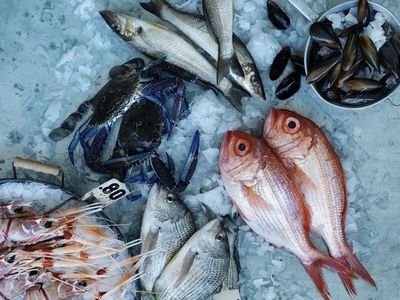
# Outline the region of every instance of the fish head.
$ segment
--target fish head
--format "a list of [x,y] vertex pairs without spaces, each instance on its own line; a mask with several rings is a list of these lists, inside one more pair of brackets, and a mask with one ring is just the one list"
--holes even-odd
[[169,191],[161,185],[157,183],[153,185],[149,195],[146,210],[149,210],[152,216],[156,220],[161,224],[167,222],[173,223],[177,222],[184,217],[184,216],[188,211],[186,207],[183,202],[179,199],[178,195],[174,193]]
[[239,131],[228,131],[226,134],[220,149],[219,165],[222,177],[225,179],[232,181],[244,181],[249,182],[254,181],[259,171],[264,166],[262,158],[263,154],[261,141],[255,137],[245,132]]
[[311,148],[315,134],[315,124],[308,119],[292,111],[281,109],[271,109],[271,110],[264,124],[263,137],[278,153],[282,158],[283,152],[292,157],[295,156],[304,157]]
[[199,234],[198,246],[199,248],[197,252],[209,255],[215,258],[221,258],[229,256],[229,243],[227,234],[225,230],[222,226],[220,219],[214,219],[201,228],[198,234]]
[[130,41],[134,39],[134,37],[142,32],[142,28],[140,20],[130,16],[124,14],[113,12],[108,10],[104,10],[99,12],[105,21],[111,28],[113,31],[126,41]]
[[264,87],[263,83],[256,66],[255,64],[249,64],[241,67],[244,69],[246,82],[244,85],[249,86],[248,90],[253,91],[254,94],[265,100],[266,98]]

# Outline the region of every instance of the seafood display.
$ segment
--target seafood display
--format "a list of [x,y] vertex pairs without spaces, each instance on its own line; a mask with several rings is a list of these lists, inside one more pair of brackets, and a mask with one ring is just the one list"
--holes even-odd
[[[347,211],[347,196],[344,173],[339,158],[323,132],[314,122],[291,111],[272,109],[265,123],[263,136],[279,156],[291,174],[304,197],[311,214],[311,226],[313,231],[322,237],[329,248],[330,255],[347,266],[356,275],[376,287],[375,282],[349,247],[344,229]],[[342,281],[350,295],[355,295],[356,291],[351,277],[341,275]]]
[[[356,11],[352,10],[345,12],[349,20],[354,18],[358,21],[340,26],[330,21],[330,15],[324,20],[313,23],[310,27],[310,35],[313,40],[310,51],[307,78],[307,82],[314,85],[321,96],[328,101],[348,107],[363,107],[374,103],[388,96],[399,85],[400,63],[400,49],[394,45],[399,42],[399,35],[386,20],[382,13],[373,10],[367,0],[360,0]],[[371,29],[380,29],[384,32],[383,36],[372,36]]]
[[[347,202],[361,180],[346,182],[345,175],[354,164],[341,161],[348,153],[336,152],[322,129],[330,123],[319,126],[309,119],[289,110],[274,108],[261,101],[274,94],[279,107],[293,105],[289,101],[301,88],[302,77],[321,97],[338,106],[360,108],[377,102],[391,94],[400,84],[400,34],[383,13],[374,10],[367,0],[354,1],[354,7],[319,19],[305,14],[306,19],[294,19],[286,4],[278,1],[206,0],[178,4],[171,0],[146,0],[133,3],[132,9],[116,13],[109,2],[106,7],[81,1],[74,13],[84,20],[92,19],[94,9],[103,32],[94,32],[87,44],[105,47],[118,41],[126,46],[117,54],[129,60],[110,69],[104,81],[101,63],[89,66],[82,63],[89,55],[80,56],[77,73],[98,74],[80,93],[91,96],[65,114],[63,100],[47,108],[29,106],[28,111],[46,108],[46,119],[39,128],[48,145],[63,147],[52,151],[39,147],[35,136],[24,149],[31,156],[51,160],[53,152],[62,153],[65,164],[54,167],[62,177],[60,192],[74,195],[64,190],[64,166],[74,168],[65,172],[73,178],[65,182],[80,192],[88,185],[108,181],[82,196],[55,199],[40,191],[41,200],[27,200],[22,195],[32,194],[17,177],[18,164],[12,164],[15,182],[22,185],[20,195],[12,194],[13,187],[4,189],[12,195],[11,201],[0,192],[0,299],[61,299],[189,300],[232,299],[299,299],[298,290],[315,300],[315,293],[324,300],[336,298],[336,292],[323,277],[326,268],[337,277],[341,295],[353,297],[364,292],[355,285],[358,278],[375,288],[382,279],[368,260],[375,252],[365,253],[364,244],[354,233],[362,215]],[[110,192],[107,206],[127,197],[114,207],[108,207],[115,224],[102,212],[106,205],[97,202],[110,182],[118,182],[115,200]],[[80,48],[68,40],[73,50],[64,49],[57,67],[77,58]],[[347,138],[349,120],[335,127],[342,141]],[[289,278],[293,281],[308,274],[291,292],[281,283]],[[311,40],[304,59],[297,47],[307,40],[307,29]],[[255,135],[260,118],[269,110],[260,138]],[[57,78],[69,78],[74,70],[65,67],[57,72]],[[10,131],[6,146],[20,143]],[[321,238],[327,249],[314,242],[314,235]],[[124,233],[133,240],[126,243],[121,227],[129,228]],[[221,94],[229,102],[216,102]],[[92,95],[89,87],[101,85]],[[285,265],[287,256],[296,261]],[[27,178],[34,169],[26,167]],[[64,120],[55,126],[60,114]],[[306,111],[308,103],[298,106]],[[346,219],[353,222],[347,230]],[[58,92],[49,90],[49,98]],[[362,124],[354,132],[363,132]],[[94,25],[88,22],[85,32]]]
[[266,141],[259,139],[244,132],[238,131],[232,132],[228,131],[221,147],[219,164],[222,177],[226,191],[243,219],[253,230],[267,241],[278,247],[282,247],[290,251],[298,257],[324,299],[331,299],[322,274],[322,267],[326,267],[338,273],[344,278],[351,280],[351,274],[345,265],[322,253],[312,245],[309,237],[310,231],[310,215],[303,196],[290,173]]
[[105,223],[103,215],[98,215],[104,206],[96,203],[78,207],[72,207],[48,214],[35,211],[36,203],[24,202],[11,202],[0,205],[0,209],[6,213],[1,216],[0,222],[1,248],[0,259],[1,265],[0,296],[5,299],[114,299],[121,297],[128,299],[133,299],[132,293],[134,289],[132,282],[138,279],[137,269],[145,256],[139,256],[129,257],[127,250],[139,244],[141,240],[136,240],[126,243],[120,240],[116,232],[110,224]]
[[178,252],[172,261],[168,264],[155,284],[154,289],[159,300],[190,300],[194,299],[203,300],[207,299],[223,282],[227,275],[230,261],[229,246],[227,235],[219,220],[215,219],[207,224],[195,233]]

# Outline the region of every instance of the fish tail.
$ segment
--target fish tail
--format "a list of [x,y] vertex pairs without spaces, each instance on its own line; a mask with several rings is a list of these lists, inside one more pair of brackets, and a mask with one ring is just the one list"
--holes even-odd
[[353,275],[355,275],[361,278],[367,282],[371,285],[376,288],[377,287],[375,282],[372,277],[361,263],[359,260],[355,255],[349,248],[347,252],[343,257],[338,258],[339,261],[344,261],[351,270],[353,273]]
[[227,99],[238,111],[242,112],[242,104],[241,99],[243,95],[242,91],[234,86],[232,86],[229,90],[224,93],[224,95]]
[[233,53],[231,57],[223,57],[221,51],[219,51],[218,61],[217,72],[217,83],[219,84],[223,79],[225,77],[229,74],[231,69],[237,76],[244,77],[244,73],[235,53]]
[[[348,294],[353,297],[357,295],[357,293],[356,289],[354,285],[353,279],[352,277],[345,274],[338,274]],[[345,265],[347,265],[347,264],[346,260],[342,257],[338,258],[335,258],[336,260]]]
[[155,15],[156,16],[161,17],[161,15],[162,9],[171,6],[164,0],[152,0],[149,2],[144,2],[140,3],[141,7],[147,11]]
[[303,264],[305,269],[313,281],[318,290],[324,299],[327,300],[332,299],[329,292],[322,272],[322,268],[325,267],[331,270],[340,274],[343,274],[347,276],[351,276],[350,272],[346,266],[332,258],[321,253],[318,253],[317,259],[316,259],[310,264]]

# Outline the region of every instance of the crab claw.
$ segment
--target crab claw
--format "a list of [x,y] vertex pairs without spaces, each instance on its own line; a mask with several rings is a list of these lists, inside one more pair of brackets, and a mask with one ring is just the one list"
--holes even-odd
[[69,115],[65,121],[59,127],[55,129],[49,134],[49,138],[54,141],[56,142],[62,140],[74,131],[77,123],[82,120],[84,114],[86,114],[89,108],[92,104],[92,100],[89,100],[84,102],[78,107],[77,111],[76,111]]
[[166,152],[167,161],[168,165],[168,169],[169,169],[171,174],[174,174],[175,172],[175,165],[173,160],[171,156]]
[[162,184],[170,191],[174,191],[176,187],[176,183],[174,178],[170,171],[162,160],[156,155],[157,156],[152,156],[150,160],[151,166],[153,170]]
[[68,152],[70,160],[73,166],[75,164],[74,159],[74,151],[76,147],[80,141],[81,135],[86,135],[86,134],[90,129],[88,126],[88,124],[90,120],[90,117],[75,133],[73,138],[68,147]]
[[168,135],[168,139],[169,139],[173,130],[180,118],[182,113],[188,108],[188,104],[185,95],[186,88],[183,82],[179,80],[177,83],[177,89],[175,93],[174,105],[173,106],[172,115],[171,128]]
[[187,160],[185,165],[181,172],[176,190],[179,192],[181,192],[185,190],[191,179],[196,168],[198,160],[198,156],[200,140],[200,135],[199,131],[196,131],[195,135],[194,135]]

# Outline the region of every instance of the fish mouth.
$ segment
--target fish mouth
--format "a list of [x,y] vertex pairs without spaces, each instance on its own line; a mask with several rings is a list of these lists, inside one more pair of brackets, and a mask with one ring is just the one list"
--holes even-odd
[[117,13],[107,10],[101,10],[103,11],[99,11],[99,13],[105,21],[113,31],[120,35],[121,33],[121,26],[119,17]]
[[272,137],[272,130],[276,122],[277,118],[278,110],[273,108],[272,108],[265,122],[263,133],[264,138]]

